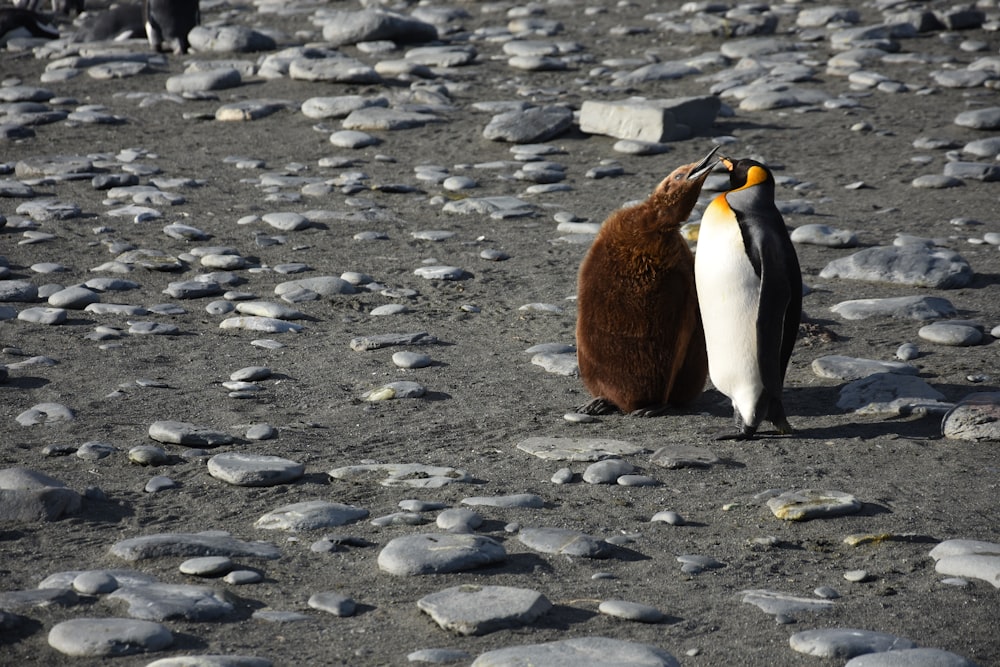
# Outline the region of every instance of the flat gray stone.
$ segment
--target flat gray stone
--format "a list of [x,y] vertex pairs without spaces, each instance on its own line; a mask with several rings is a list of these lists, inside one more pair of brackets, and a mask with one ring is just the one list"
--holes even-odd
[[[84,575],[105,577],[113,579],[116,583],[116,587],[120,585],[140,585],[156,582],[156,577],[138,570],[110,568],[97,570],[73,570],[54,573],[49,575],[38,584],[38,589],[62,588],[74,586],[76,581]],[[0,608],[6,608],[1,603]]]
[[910,649],[894,649],[890,651],[864,654],[850,659],[843,667],[976,667],[976,663],[956,654],[938,648],[914,648]]
[[767,614],[774,615],[784,615],[788,616],[800,612],[822,612],[832,609],[834,604],[833,600],[800,597],[793,594],[762,589],[741,590],[742,602],[755,605]]
[[184,574],[201,577],[215,577],[224,575],[233,569],[234,563],[231,558],[224,556],[207,556],[205,557],[198,557],[185,560],[178,567],[179,571]]
[[801,521],[816,518],[824,518],[856,513],[861,510],[863,504],[855,496],[842,492],[825,490],[803,489],[787,491],[768,500],[767,504],[774,516],[782,520],[795,521]]
[[589,464],[585,470],[582,476],[583,481],[592,484],[611,484],[616,483],[619,477],[632,474],[635,470],[634,466],[625,460],[617,458],[608,458]]
[[603,600],[598,607],[598,611],[603,614],[626,620],[647,623],[659,623],[667,618],[666,614],[652,606],[624,600]]
[[272,661],[267,659],[254,656],[240,655],[195,654],[163,658],[147,663],[146,667],[273,667]]
[[438,38],[437,28],[433,25],[398,13],[377,9],[367,9],[360,11],[324,11],[317,16],[323,27],[323,40],[336,47],[364,42],[387,40],[399,43],[415,43],[432,41]]
[[534,590],[504,586],[460,585],[425,596],[417,601],[417,606],[431,617],[441,628],[466,636],[487,634],[499,630],[529,625],[552,608],[552,604],[545,596]]
[[845,301],[832,306],[830,310],[846,320],[859,320],[874,317],[884,317],[922,321],[954,317],[957,311],[949,300],[940,297],[922,296],[909,296],[874,299],[864,299]]
[[946,414],[942,422],[942,433],[945,438],[978,442],[983,441],[1000,442],[1000,392],[979,392],[967,395]]
[[418,332],[414,333],[398,333],[384,334],[360,337],[352,339],[349,344],[354,351],[368,351],[387,347],[432,344],[438,343],[438,339],[425,332]]
[[1000,180],[1000,167],[990,164],[977,162],[961,161],[945,162],[943,173],[945,177],[959,178],[965,180],[969,179],[987,182],[994,182]]
[[17,612],[58,607],[71,607],[80,603],[80,599],[76,592],[68,584],[64,586],[0,592],[0,609],[12,612]]
[[225,452],[211,457],[206,465],[210,476],[233,485],[255,487],[280,485],[296,480],[304,474],[305,466],[297,462],[277,456],[252,454],[239,452]]
[[604,558],[611,555],[611,545],[604,541],[576,530],[569,529],[545,527],[541,528],[523,528],[518,534],[518,540],[526,546],[534,550],[544,553],[591,558]]
[[840,409],[853,411],[859,414],[886,414],[893,415],[908,414],[918,408],[927,410],[944,412],[950,408],[951,404],[943,402],[945,397],[919,377],[889,373],[876,373],[851,382],[841,389],[837,405]]
[[55,424],[63,422],[70,422],[75,420],[75,414],[72,409],[62,404],[47,402],[37,404],[22,412],[16,417],[16,421],[23,426],[32,426],[40,424]]
[[374,402],[378,401],[398,399],[419,398],[426,394],[426,388],[422,385],[418,383],[410,381],[396,381],[367,392],[362,395],[362,400],[370,401]]
[[831,261],[820,273],[821,279],[838,278],[910,285],[943,289],[963,287],[971,281],[974,273],[968,263],[957,253],[941,248],[930,248],[920,245],[911,244],[900,246],[890,246],[867,248],[852,255]]
[[493,117],[483,131],[483,135],[486,139],[521,144],[527,144],[544,142],[567,131],[573,125],[573,113],[570,109],[560,106],[547,106],[504,112]]
[[650,457],[650,463],[669,469],[676,469],[690,467],[705,468],[717,463],[719,459],[713,452],[705,448],[687,445],[665,445],[654,452]]
[[188,39],[192,48],[199,53],[209,52],[224,53],[269,51],[276,48],[276,43],[273,38],[263,33],[241,25],[203,26],[199,25],[190,30],[188,34]]
[[495,196],[493,197],[470,197],[446,203],[442,210],[449,213],[472,214],[484,214],[496,219],[505,219],[530,216],[534,214],[535,208],[532,204],[516,197],[508,196]]
[[204,92],[214,90],[222,90],[237,87],[242,84],[242,76],[238,70],[230,67],[224,67],[216,69],[204,71],[189,72],[169,77],[166,82],[167,92],[178,93]]
[[224,319],[218,326],[222,329],[235,329],[276,334],[283,333],[299,333],[305,328],[301,325],[272,317],[252,316],[237,316]]
[[377,481],[380,485],[388,487],[437,488],[453,483],[468,483],[473,481],[473,477],[463,470],[444,466],[432,466],[421,464],[412,463],[408,464],[367,464],[342,467],[329,471],[329,475],[334,478],[356,482],[372,482]]
[[234,437],[226,433],[207,427],[185,422],[162,420],[150,425],[148,432],[149,438],[163,443],[202,447],[214,447],[230,444],[234,441]]
[[66,323],[68,315],[66,310],[62,308],[48,307],[30,307],[22,310],[18,313],[18,320],[35,324],[54,325]]
[[0,468],[0,520],[13,523],[27,523],[39,521],[54,521],[68,515],[78,514],[82,508],[82,499],[79,493],[68,487],[62,482],[41,472],[22,467]]
[[141,585],[123,586],[107,596],[106,600],[125,602],[128,606],[127,614],[132,618],[153,621],[160,621],[172,619],[183,619],[191,621],[203,621],[216,619],[227,615],[233,611],[233,605],[225,599],[224,594],[210,587],[193,585],[152,583]]
[[470,274],[460,267],[437,265],[439,266],[426,266],[420,267],[414,270],[413,274],[425,279],[432,280],[457,281],[469,278]]
[[80,310],[93,303],[100,301],[100,295],[91,290],[84,287],[68,287],[52,294],[48,298],[48,303],[51,307],[75,310]]
[[349,84],[377,84],[382,83],[382,78],[372,66],[368,65],[357,59],[341,54],[335,56],[322,58],[296,58],[289,65],[289,78],[296,80]]
[[356,604],[354,600],[349,597],[339,593],[331,591],[326,591],[313,594],[308,601],[309,607],[332,614],[339,617],[348,617],[354,615],[356,608]]
[[337,147],[344,148],[358,149],[376,145],[382,141],[369,133],[355,130],[341,130],[332,133],[329,138],[330,143]]
[[463,498],[461,502],[466,505],[475,506],[485,506],[507,508],[540,508],[544,507],[544,499],[536,494],[524,493],[519,494],[512,494],[500,496],[476,496]]
[[605,458],[626,456],[650,452],[646,447],[624,441],[600,438],[531,437],[516,444],[518,449],[527,453],[546,460],[567,461],[597,461]]
[[342,126],[345,130],[366,131],[392,131],[410,129],[421,127],[429,123],[443,122],[444,119],[434,114],[385,108],[374,106],[352,111],[342,122]]
[[274,293],[279,297],[298,289],[306,289],[327,298],[348,294],[354,294],[359,291],[355,286],[339,277],[335,276],[317,276],[315,277],[305,278],[282,282],[275,286]]
[[369,514],[368,510],[349,505],[321,500],[314,500],[295,503],[283,506],[269,512],[259,518],[254,525],[261,529],[282,530],[294,532],[344,525],[366,518]]
[[955,322],[937,322],[921,327],[918,331],[918,336],[923,340],[942,345],[960,347],[978,345],[982,340],[983,334],[977,327]]
[[957,125],[974,129],[987,130],[996,130],[1000,129],[1000,107],[989,107],[985,108],[972,110],[961,112],[955,117],[954,122]]
[[577,357],[575,352],[558,354],[548,353],[542,353],[534,355],[531,359],[531,363],[540,367],[546,371],[554,374],[569,377],[577,377],[579,374],[579,366]]
[[252,121],[267,117],[287,108],[297,108],[295,104],[288,100],[245,100],[222,105],[215,112],[216,121],[231,122]]
[[339,118],[344,118],[354,111],[370,107],[389,107],[389,101],[387,97],[379,95],[373,96],[351,95],[344,95],[331,97],[315,97],[304,100],[300,111],[307,117],[316,119]]
[[721,102],[718,96],[703,96],[682,98],[645,100],[629,99],[611,102],[587,100],[581,105],[579,121],[581,131],[593,134],[607,135],[615,138],[660,144],[664,142],[681,140],[704,133],[710,129],[721,107]]
[[116,543],[110,549],[111,554],[128,561],[134,561],[164,557],[224,556],[238,558],[250,558],[273,559],[280,558],[281,552],[277,547],[267,542],[247,542],[218,531],[198,533],[163,533],[127,539]]
[[790,235],[792,242],[797,243],[836,248],[848,248],[855,247],[858,243],[857,235],[853,231],[833,228],[827,225],[817,224],[806,224],[795,228]]
[[173,642],[173,636],[169,629],[158,623],[139,620],[111,618],[92,619],[80,618],[56,623],[48,633],[48,644],[57,651],[73,657],[111,657],[159,651],[169,647]]
[[855,629],[832,628],[830,629],[810,630],[793,634],[789,639],[790,647],[797,652],[819,657],[844,660],[864,654],[916,648],[915,644],[909,640],[886,633]]
[[894,373],[904,375],[917,375],[919,371],[917,368],[901,362],[885,361],[848,357],[840,355],[828,355],[814,360],[811,365],[812,371],[819,377],[843,380],[856,380],[877,373]]
[[393,539],[383,548],[378,557],[378,565],[381,570],[399,576],[460,572],[502,562],[506,559],[506,552],[501,544],[489,537],[477,535],[445,533],[438,533],[401,536]]
[[680,667],[680,663],[671,655],[656,646],[603,637],[589,636],[546,643],[503,648],[483,653],[473,661],[471,667],[523,667],[527,665],[543,665],[547,667],[607,667],[612,664],[616,667]]
[[38,290],[37,286],[30,282],[21,280],[0,280],[0,302],[33,302],[38,300]]

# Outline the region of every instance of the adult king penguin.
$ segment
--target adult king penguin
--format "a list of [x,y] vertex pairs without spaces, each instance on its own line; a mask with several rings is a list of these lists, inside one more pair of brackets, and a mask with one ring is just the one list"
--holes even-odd
[[589,414],[608,414],[619,410],[635,416],[658,416],[668,408],[689,403],[703,391],[707,374],[707,359],[694,282],[694,258],[679,230],[698,200],[704,179],[715,166],[714,149],[703,160],[674,169],[643,203],[615,211],[603,224],[580,268],[578,281],[576,334],[580,375],[585,386],[595,398],[577,410]]
[[768,168],[755,160],[719,157],[730,173],[731,190],[715,197],[706,210],[700,225],[695,264],[697,290],[707,346],[710,378],[715,387],[731,399],[737,431],[718,438],[751,439],[764,419],[772,422],[783,435],[794,431],[787,421],[781,398],[787,366],[795,343],[801,317],[802,283],[799,263],[783,219],[774,202],[775,181]]

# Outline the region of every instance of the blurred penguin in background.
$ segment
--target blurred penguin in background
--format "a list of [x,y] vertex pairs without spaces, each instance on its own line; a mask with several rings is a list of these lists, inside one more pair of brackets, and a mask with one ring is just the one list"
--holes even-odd
[[143,10],[146,36],[152,48],[162,53],[164,42],[173,42],[173,52],[178,55],[187,53],[189,49],[188,32],[200,23],[200,12],[198,0],[143,0]]

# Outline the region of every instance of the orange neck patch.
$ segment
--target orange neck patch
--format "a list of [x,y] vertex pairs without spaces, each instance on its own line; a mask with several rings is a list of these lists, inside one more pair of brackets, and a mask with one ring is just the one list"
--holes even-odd
[[768,176],[767,171],[763,168],[755,165],[750,167],[747,172],[746,178],[746,182],[736,190],[746,189],[762,183],[766,181]]

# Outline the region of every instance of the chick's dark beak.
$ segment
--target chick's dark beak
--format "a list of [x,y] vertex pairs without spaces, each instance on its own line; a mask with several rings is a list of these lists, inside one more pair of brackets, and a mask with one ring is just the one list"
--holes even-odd
[[715,163],[711,159],[718,150],[718,146],[716,146],[698,163],[690,170],[687,176],[687,180],[696,180],[705,176],[715,167]]

